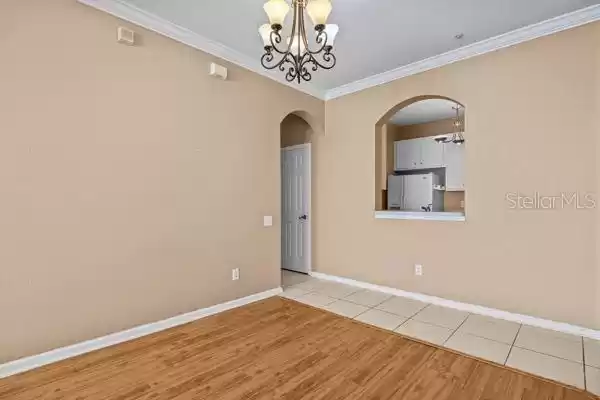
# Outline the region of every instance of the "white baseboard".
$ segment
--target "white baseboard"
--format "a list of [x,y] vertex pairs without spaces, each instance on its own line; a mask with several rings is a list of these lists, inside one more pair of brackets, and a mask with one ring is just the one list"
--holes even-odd
[[575,335],[581,336],[593,339],[600,340],[600,331],[569,324],[531,316],[513,313],[488,307],[455,301],[433,296],[403,290],[364,282],[342,277],[316,272],[311,272],[310,275],[316,278],[336,282],[369,290],[381,292],[388,294],[412,299],[428,303],[472,313],[538,327]]
[[282,288],[280,287],[245,297],[173,317],[164,320],[135,327],[130,329],[65,347],[13,361],[0,365],[0,379],[83,354],[138,338],[184,324],[251,303],[265,299],[282,293]]

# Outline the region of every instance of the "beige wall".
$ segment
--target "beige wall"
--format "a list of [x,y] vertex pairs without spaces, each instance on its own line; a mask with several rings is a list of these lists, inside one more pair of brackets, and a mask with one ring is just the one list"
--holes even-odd
[[[600,118],[597,117],[600,116],[600,71],[600,41],[600,27],[596,26],[595,42],[596,50],[595,68],[597,72],[595,83],[596,99],[595,103],[596,141],[596,154],[599,159],[600,157]],[[596,326],[600,327],[600,207],[598,207],[596,211],[596,233],[595,237],[596,251],[596,257],[595,284],[596,282],[595,314]],[[597,158],[596,163],[596,181],[597,191],[600,192],[600,163]]]
[[[124,22],[70,0],[4,0],[0,5],[0,239],[0,363],[280,286],[279,173],[280,121],[290,112],[303,109],[322,122],[324,109],[323,102],[230,64],[230,79],[225,82],[208,77],[208,65],[213,57],[134,26],[144,44],[132,47],[116,44],[116,28]],[[276,225],[268,229],[262,226],[263,215],[275,215]],[[241,267],[241,281],[231,282],[231,268]]]
[[[328,166],[318,170],[318,195],[315,201],[321,213],[314,223],[320,241],[314,257],[317,271],[510,311],[600,328],[595,305],[597,301],[596,212],[569,209],[548,211],[510,210],[504,196],[508,192],[558,194],[562,192],[596,192],[597,128],[598,73],[597,58],[600,24],[595,23],[423,73],[327,102],[326,135],[313,142],[319,149],[317,162]],[[465,223],[420,221],[374,220],[375,199],[373,194],[375,154],[374,126],[386,112],[399,103],[416,95],[445,95],[461,102],[468,111],[465,137],[469,147],[466,158],[467,219]],[[418,278],[413,275],[414,263],[424,264],[424,275]]]
[[309,124],[305,120],[298,116],[290,113],[281,123],[281,148],[303,144],[310,143],[313,131]]

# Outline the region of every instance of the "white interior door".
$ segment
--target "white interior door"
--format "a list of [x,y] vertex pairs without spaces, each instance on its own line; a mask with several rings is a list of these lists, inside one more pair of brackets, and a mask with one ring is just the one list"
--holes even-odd
[[310,164],[310,143],[283,149],[281,153],[282,177],[282,221],[281,228],[282,246],[281,250],[282,256],[282,268],[298,272],[306,273],[310,271],[311,254],[310,253],[311,227],[310,204],[311,173]]

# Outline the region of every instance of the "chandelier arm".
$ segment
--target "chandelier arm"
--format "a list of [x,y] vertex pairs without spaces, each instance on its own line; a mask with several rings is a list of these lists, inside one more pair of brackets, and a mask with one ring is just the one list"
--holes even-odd
[[316,72],[318,68],[316,68],[315,64],[311,62],[312,55],[309,53],[305,53],[300,61],[300,71],[302,72],[302,76],[308,75],[309,77],[308,81],[312,78],[311,74],[308,72],[307,65],[312,63],[313,65],[312,70]]
[[316,43],[321,45],[321,47],[314,51],[311,50],[308,41],[307,37],[303,10],[299,9],[300,18],[300,35],[302,38],[306,51],[311,54],[318,54],[322,52],[326,47],[328,38],[327,33],[323,30],[318,31],[316,38]]
[[261,63],[264,68],[268,70],[272,70],[278,67],[279,67],[282,72],[283,70],[281,67],[286,61],[287,54],[285,55],[278,61],[274,64],[271,64],[275,57],[273,53],[269,50],[267,50],[263,55],[261,58]]
[[328,39],[328,35],[324,30],[320,30],[322,31],[319,31],[315,39],[317,44],[321,44],[321,46],[318,50],[314,51],[308,51],[312,54],[316,54],[320,53],[327,47]]
[[311,73],[305,68],[301,71],[301,77],[304,81],[308,82],[311,81],[312,77]]
[[289,44],[287,50],[281,50],[277,47],[281,42],[281,36],[279,32],[275,30],[272,30],[270,34],[270,41],[272,50],[280,54],[287,54],[285,53],[289,52],[290,46]]
[[280,44],[282,39],[279,30],[272,30],[270,35],[270,39],[271,45],[276,52],[280,54],[284,54],[286,55],[290,53],[293,42],[293,39],[297,29],[297,13],[295,13],[292,25],[292,30],[290,38],[291,38],[285,50],[280,50],[277,46],[277,44]]
[[[299,75],[298,80],[300,83],[300,78],[308,82],[312,79],[312,74],[308,71],[307,66],[307,64],[310,64],[312,56],[308,53],[305,53],[302,57],[299,62],[299,69],[298,67]],[[314,71],[318,71],[316,67],[313,62],[313,66],[312,70]]]
[[[310,54],[310,59],[305,62],[310,62],[317,66],[326,70],[330,70],[331,69],[335,66],[337,61],[335,56],[332,52],[327,51],[323,53],[322,54],[322,58],[325,63],[321,63],[313,54]],[[313,69],[314,72],[317,69]]]
[[[284,72],[285,70],[284,64],[289,63],[293,65],[296,64],[295,60],[290,59],[291,51],[293,40],[290,40],[286,50],[281,50],[275,45],[281,43],[282,38],[278,30],[272,30],[270,36],[271,48],[266,50],[266,52],[261,59],[261,64],[267,69],[271,70],[279,67],[280,71]],[[284,56],[278,61],[278,62],[271,66],[267,66],[274,58],[272,50]],[[292,38],[296,31],[296,22],[297,16],[294,15],[292,30]],[[293,67],[290,67],[286,79],[290,76],[290,71]],[[294,80],[295,76],[293,73],[294,77],[290,80]]]
[[301,59],[300,60],[300,64],[303,65],[309,61],[311,57],[310,53],[304,53]]
[[[289,63],[291,64],[288,69],[287,73],[286,74],[286,80],[290,82],[295,80],[297,79],[300,83],[299,66],[294,56],[290,53],[288,53],[284,59]],[[284,72],[285,68],[283,64],[282,64],[280,68]]]

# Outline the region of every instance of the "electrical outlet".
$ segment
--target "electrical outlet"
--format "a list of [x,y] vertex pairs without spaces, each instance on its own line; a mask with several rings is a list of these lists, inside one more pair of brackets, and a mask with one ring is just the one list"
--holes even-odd
[[463,199],[462,201],[461,199],[460,204],[461,209],[464,209],[465,205],[465,203]]
[[240,273],[239,268],[234,268],[236,269],[232,269],[232,280],[235,281],[240,279]]
[[414,271],[416,276],[422,276],[423,274],[423,269],[422,265],[418,264],[415,264]]

